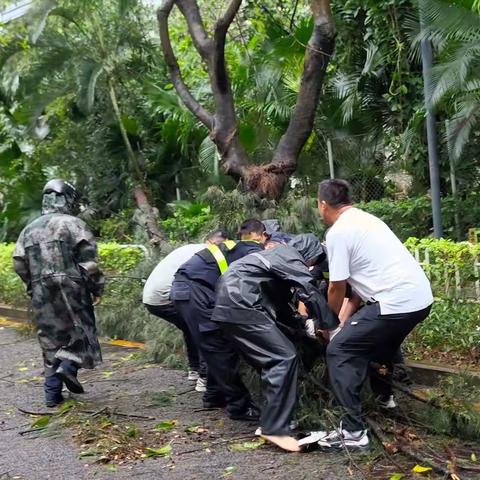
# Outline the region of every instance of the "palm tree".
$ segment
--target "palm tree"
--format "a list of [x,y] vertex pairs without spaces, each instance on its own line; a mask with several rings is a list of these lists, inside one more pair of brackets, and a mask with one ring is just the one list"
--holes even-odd
[[138,49],[154,49],[143,31],[144,25],[140,24],[138,18],[143,8],[140,1],[126,0],[120,2],[95,0],[85,2],[41,0],[26,18],[30,39],[29,48],[17,49],[5,60],[4,72],[12,78],[11,84],[15,85],[24,70],[28,72],[21,80],[20,85],[25,97],[24,105],[28,105],[25,113],[34,124],[50,104],[59,98],[75,94],[77,107],[86,115],[91,114],[96,100],[101,95],[107,98],[121,136],[129,172],[133,180],[131,188],[138,208],[142,211],[146,229],[152,242],[157,243],[163,238],[157,223],[156,212],[152,206],[139,151],[135,149],[131,142],[119,94],[126,80],[127,66]]
[[413,40],[416,45],[422,38],[426,38],[432,42],[438,53],[437,64],[432,71],[433,83],[429,101],[439,111],[444,111],[450,120],[447,134],[452,154],[455,159],[459,158],[468,142],[473,128],[479,123],[480,115],[480,15],[467,6],[436,0],[421,0],[420,5],[425,24],[424,32],[419,32]]

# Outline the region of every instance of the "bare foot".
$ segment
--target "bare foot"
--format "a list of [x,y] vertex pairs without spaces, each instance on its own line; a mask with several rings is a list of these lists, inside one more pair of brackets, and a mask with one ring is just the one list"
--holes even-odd
[[280,448],[286,451],[293,452],[300,452],[300,447],[297,440],[290,436],[263,435],[262,433],[261,437],[270,442],[276,445]]

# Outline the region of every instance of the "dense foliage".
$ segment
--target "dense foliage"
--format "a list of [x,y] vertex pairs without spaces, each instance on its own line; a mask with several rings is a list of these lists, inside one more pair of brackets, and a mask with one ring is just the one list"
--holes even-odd
[[[134,189],[140,186],[163,218],[171,215],[170,203],[179,197],[197,204],[211,183],[232,191],[236,184],[218,169],[218,154],[206,131],[185,108],[175,93],[160,51],[153,5],[141,1],[97,0],[90,2],[40,0],[25,17],[0,27],[0,236],[13,241],[23,225],[38,212],[40,186],[51,176],[64,176],[76,182],[90,200],[89,216],[107,238],[134,239],[132,224],[141,224]],[[285,198],[313,197],[316,182],[328,176],[328,144],[332,153],[335,174],[350,179],[358,199],[364,201],[402,196],[421,197],[427,193],[429,181],[425,139],[423,87],[418,51],[419,41],[423,36],[433,41],[437,62],[431,99],[437,110],[443,195],[452,194],[451,171],[456,175],[454,198],[446,208],[444,223],[448,236],[465,238],[466,227],[479,222],[476,208],[454,212],[457,201],[476,206],[470,194],[478,189],[478,136],[474,127],[478,114],[478,35],[480,18],[471,1],[420,0],[426,28],[420,33],[418,3],[410,1],[333,0],[332,5],[337,30],[336,51],[331,59],[313,129]],[[241,144],[255,163],[264,163],[287,125],[298,90],[306,44],[313,26],[307,4],[246,0],[232,26],[225,51],[236,104]],[[188,87],[208,107],[213,101],[207,78],[181,16],[176,12],[170,20],[170,36]],[[206,0],[199,3],[209,29],[227,3],[221,0],[214,11]],[[163,224],[167,237],[174,238],[181,222],[168,220]],[[196,220],[192,220],[181,239],[200,231]],[[280,207],[293,212],[299,205],[282,202]],[[421,233],[405,226],[404,238]],[[420,197],[417,212],[428,202]],[[469,220],[458,228],[454,219]],[[393,208],[393,204],[379,204],[379,209]],[[176,210],[176,217],[193,218]],[[209,216],[204,210],[198,224]]]

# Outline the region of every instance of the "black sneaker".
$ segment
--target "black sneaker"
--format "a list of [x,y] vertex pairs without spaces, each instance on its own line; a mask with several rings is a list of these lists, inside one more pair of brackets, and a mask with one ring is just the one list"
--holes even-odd
[[84,389],[82,385],[74,374],[64,369],[61,365],[56,371],[56,373],[63,382],[69,391],[79,394],[84,393]]
[[226,404],[226,401],[203,401],[203,408],[208,409],[221,409],[225,408]]
[[257,408],[251,407],[249,407],[245,412],[238,414],[229,414],[229,418],[233,420],[246,421],[258,421],[260,417],[260,412]]
[[60,405],[65,401],[64,397],[60,394],[61,395],[54,397],[56,398],[48,399],[46,401],[46,407],[50,408],[54,408]]

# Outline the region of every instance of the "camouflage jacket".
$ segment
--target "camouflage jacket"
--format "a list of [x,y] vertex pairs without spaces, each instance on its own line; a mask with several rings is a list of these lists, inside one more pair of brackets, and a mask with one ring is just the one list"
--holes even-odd
[[14,269],[27,286],[27,291],[31,296],[32,284],[48,277],[65,275],[78,282],[83,283],[91,294],[98,297],[102,295],[104,287],[104,278],[98,266],[96,242],[93,235],[83,221],[71,215],[59,213],[50,213],[39,217],[29,224],[21,233],[17,241],[14,253]]

